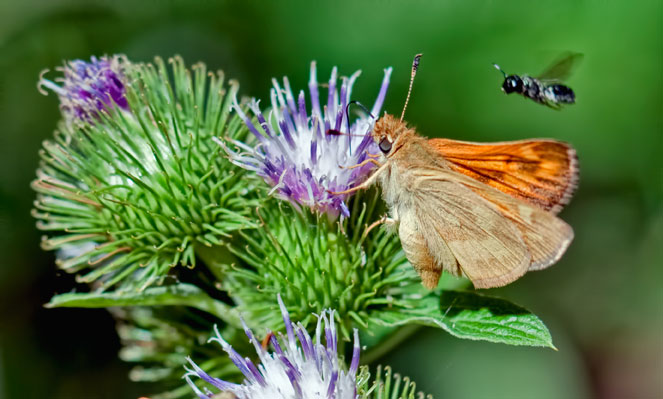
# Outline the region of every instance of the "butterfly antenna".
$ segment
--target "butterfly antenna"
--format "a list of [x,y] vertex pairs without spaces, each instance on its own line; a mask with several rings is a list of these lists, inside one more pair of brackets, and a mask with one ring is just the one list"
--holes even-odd
[[504,78],[507,78],[507,74],[500,68],[500,66],[494,63],[493,66],[504,75]]
[[401,123],[403,120],[404,116],[410,97],[412,89],[415,76],[418,69],[419,63],[422,56],[422,54],[416,54],[413,61],[411,74],[411,78],[407,95],[400,119]]

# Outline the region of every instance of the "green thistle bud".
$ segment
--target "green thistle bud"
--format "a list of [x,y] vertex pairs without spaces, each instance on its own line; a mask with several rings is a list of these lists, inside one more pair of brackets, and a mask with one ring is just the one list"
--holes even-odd
[[363,334],[375,332],[375,324],[369,329],[375,312],[389,308],[394,311],[416,308],[420,299],[428,293],[422,286],[419,278],[405,257],[397,236],[382,229],[374,229],[365,237],[366,226],[380,217],[384,213],[376,190],[358,194],[352,198],[350,217],[338,222],[332,222],[321,214],[296,211],[286,203],[274,200],[269,202],[259,211],[263,224],[258,229],[240,232],[242,240],[230,247],[240,262],[229,266],[222,284],[237,304],[238,310],[250,325],[279,329],[280,315],[272,300],[277,294],[281,295],[286,306],[293,318],[308,324],[313,316],[328,308],[336,309],[335,317],[343,340],[350,341],[353,326],[357,326]]
[[60,123],[53,140],[45,142],[41,155],[42,160],[32,187],[38,192],[34,214],[39,228],[50,232],[41,245],[48,250],[57,250],[58,266],[67,272],[90,271],[79,279],[83,282],[99,282],[103,290],[120,283],[122,289],[138,290],[161,280],[177,264],[194,267],[197,248],[219,246],[233,231],[253,225],[248,216],[255,204],[245,195],[251,190],[250,181],[243,177],[244,171],[231,165],[227,159],[219,154],[220,148],[212,139],[217,135],[236,140],[244,140],[248,131],[240,119],[230,115],[231,100],[236,94],[239,85],[231,80],[227,86],[222,72],[208,73],[204,64],[197,64],[188,70],[179,56],[169,60],[172,71],[158,57],[153,64],[133,64],[127,61],[123,64],[122,85],[127,103],[127,107],[100,107],[97,117],[77,124]]

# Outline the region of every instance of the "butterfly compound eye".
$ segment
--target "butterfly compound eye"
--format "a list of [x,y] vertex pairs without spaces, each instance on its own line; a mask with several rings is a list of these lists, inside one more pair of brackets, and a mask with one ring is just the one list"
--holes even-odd
[[387,153],[391,150],[392,146],[392,144],[385,136],[379,143],[379,147],[382,152],[386,154]]

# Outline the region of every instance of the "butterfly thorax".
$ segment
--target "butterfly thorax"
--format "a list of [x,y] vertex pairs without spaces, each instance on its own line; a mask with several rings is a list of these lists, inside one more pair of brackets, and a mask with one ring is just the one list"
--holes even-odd
[[[382,188],[383,198],[388,206],[392,211],[392,217],[396,220],[399,207],[408,207],[417,191],[417,183],[420,179],[422,173],[429,169],[432,174],[441,169],[448,169],[446,161],[442,158],[432,153],[427,139],[417,134],[416,130],[408,127],[405,122],[401,122],[390,115],[385,115],[376,125],[373,135],[376,142],[383,143],[387,140],[393,140],[390,150],[382,153],[381,161],[386,164],[386,169],[379,175],[378,180]],[[387,147],[380,146],[381,150]]]

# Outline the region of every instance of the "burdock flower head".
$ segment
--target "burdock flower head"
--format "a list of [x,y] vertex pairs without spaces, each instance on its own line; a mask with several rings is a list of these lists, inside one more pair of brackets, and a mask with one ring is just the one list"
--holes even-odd
[[[215,327],[216,336],[209,341],[217,341],[228,354],[233,362],[245,376],[243,384],[236,384],[212,377],[189,359],[192,369],[187,369],[186,380],[199,397],[203,399],[213,398],[215,394],[205,387],[203,392],[192,382],[191,377],[196,376],[223,392],[230,392],[240,399],[353,399],[357,397],[357,375],[360,349],[357,329],[354,333],[354,344],[352,360],[349,369],[345,370],[338,354],[336,329],[334,323],[334,311],[325,310],[318,318],[314,340],[308,333],[302,324],[291,322],[288,312],[279,295],[278,300],[286,330],[286,337],[279,333],[279,338],[270,333],[270,342],[274,348],[274,352],[268,352],[245,324],[245,333],[255,348],[260,362],[257,367],[249,358],[242,358],[221,336]],[[324,342],[321,337],[324,330]]]
[[44,88],[50,89],[59,96],[61,109],[67,123],[74,123],[83,121],[90,122],[102,110],[108,110],[113,107],[118,107],[125,110],[129,108],[126,96],[124,66],[127,60],[121,56],[115,55],[111,57],[104,56],[100,58],[92,56],[89,62],[81,60],[68,61],[63,66],[56,69],[62,73],[63,77],[55,79],[60,85],[43,77],[48,70],[43,71],[38,82],[38,88],[42,94],[47,94]]
[[331,194],[348,189],[364,180],[374,166],[370,164],[356,168],[347,168],[361,163],[368,158],[367,153],[378,153],[369,133],[376,115],[380,112],[386,93],[392,68],[386,68],[379,93],[369,115],[364,113],[348,127],[348,116],[346,108],[350,101],[353,84],[361,72],[355,72],[351,77],[342,77],[339,94],[336,68],[333,69],[328,84],[327,103],[321,107],[315,62],[311,63],[309,93],[312,111],[310,117],[307,111],[304,90],[295,98],[287,78],[283,78],[283,88],[275,78],[270,92],[271,109],[267,117],[262,113],[257,100],[252,100],[249,106],[258,122],[258,126],[243,112],[235,99],[234,108],[257,139],[255,148],[238,141],[232,141],[236,150],[225,147],[230,156],[232,162],[246,169],[254,171],[273,187],[272,192],[282,199],[288,200],[297,207],[305,206],[334,218],[340,214],[349,217],[349,210],[344,202],[346,196]]
[[[249,133],[239,117],[230,115],[230,99],[240,89],[236,80],[227,81],[221,71],[208,73],[206,66],[200,63],[188,68],[180,57],[141,64],[117,57],[93,59],[91,63],[75,61],[65,63],[62,87],[41,78],[41,84],[56,91],[60,97],[65,123],[60,124],[52,139],[44,142],[41,163],[32,186],[38,194],[33,214],[40,229],[49,232],[42,242],[43,249],[58,251],[58,266],[71,273],[89,270],[78,279],[85,283],[99,282],[98,288],[102,290],[140,291],[153,284],[161,284],[176,265],[193,267],[199,259],[229,238],[235,230],[255,226],[250,217],[255,199],[248,198],[253,189],[242,176],[246,171],[233,167],[211,137],[222,135],[242,141]],[[89,123],[71,120],[90,117]],[[113,106],[112,110],[91,113]]]

